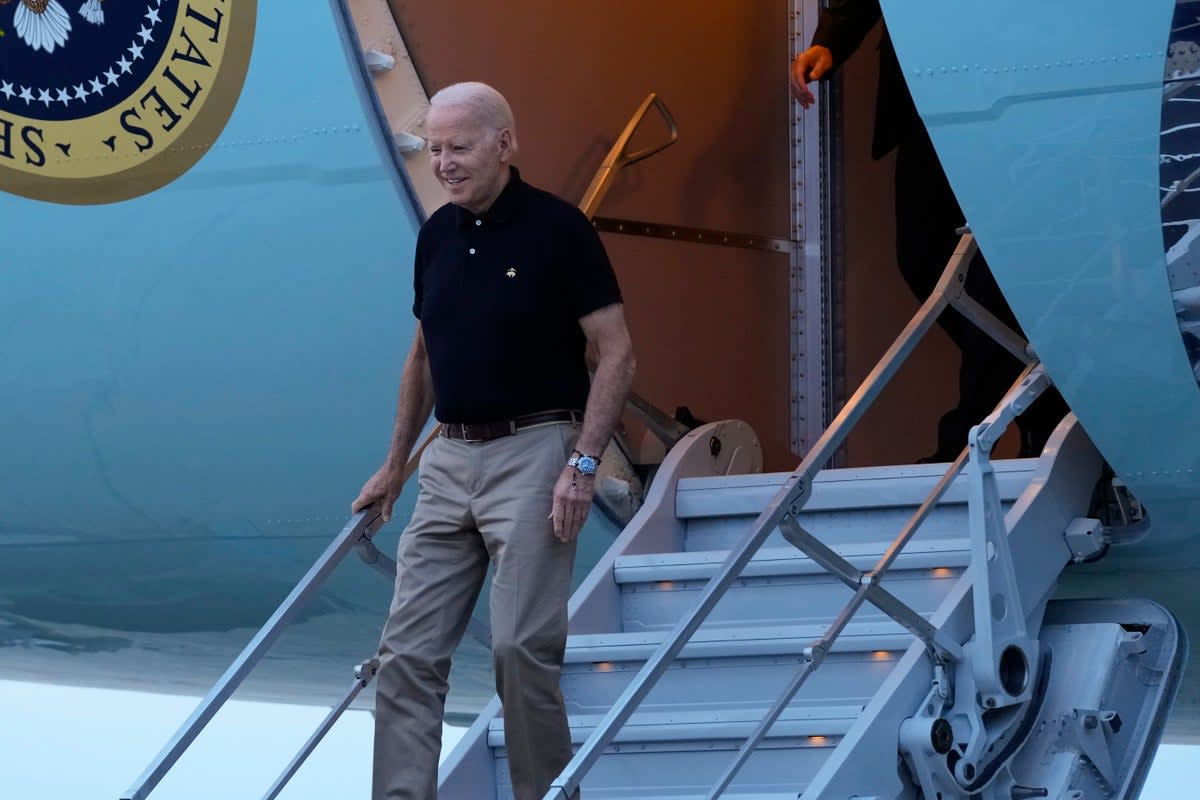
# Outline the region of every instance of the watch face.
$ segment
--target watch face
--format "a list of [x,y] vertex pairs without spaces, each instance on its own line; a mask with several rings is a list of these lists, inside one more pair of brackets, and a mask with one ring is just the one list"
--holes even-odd
[[590,456],[584,455],[580,455],[578,461],[577,467],[580,473],[587,475],[594,474],[597,468],[597,463],[595,459]]

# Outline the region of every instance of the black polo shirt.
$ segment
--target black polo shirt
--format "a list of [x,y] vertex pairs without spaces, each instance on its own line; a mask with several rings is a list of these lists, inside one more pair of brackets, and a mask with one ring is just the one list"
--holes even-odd
[[561,407],[583,409],[590,386],[583,353],[587,344],[578,320],[592,312],[622,300],[615,276],[596,231],[581,211],[551,194],[524,183],[514,167],[510,179],[490,209],[480,216],[449,203],[430,216],[418,235],[414,274],[414,313],[421,323],[433,377],[436,419],[446,424],[491,422]]

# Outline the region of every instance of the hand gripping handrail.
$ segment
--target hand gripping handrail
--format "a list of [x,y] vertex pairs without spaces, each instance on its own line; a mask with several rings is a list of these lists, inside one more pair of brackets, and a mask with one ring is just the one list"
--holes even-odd
[[[543,800],[568,800],[579,787],[582,780],[649,692],[764,542],[777,526],[792,532],[800,529],[796,519],[811,494],[812,480],[842,444],[851,429],[858,422],[947,306],[961,304],[967,271],[977,249],[973,234],[965,231],[932,293],[799,465],[753,523],[706,586],[692,612],[683,617],[618,698],[544,796]],[[988,313],[980,325],[993,335],[1010,343],[1019,338]],[[953,657],[959,649],[958,645],[922,628],[934,647]],[[875,601],[883,596],[864,589],[864,599]],[[889,565],[897,554],[890,549],[883,561]],[[955,463],[955,471],[961,467],[962,456]],[[905,619],[911,629],[916,620]]]
[[[364,536],[357,541],[356,549],[362,561],[386,577],[394,579],[396,572],[396,565],[395,561],[381,552],[376,546],[370,536]],[[430,430],[412,454],[404,467],[401,484],[406,485],[409,480],[417,471],[421,457],[428,446],[436,439],[443,427],[439,424],[435,424]]]

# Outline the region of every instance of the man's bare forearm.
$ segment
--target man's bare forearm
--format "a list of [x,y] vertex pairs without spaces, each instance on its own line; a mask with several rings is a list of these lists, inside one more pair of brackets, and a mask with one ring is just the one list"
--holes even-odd
[[432,379],[420,329],[406,360],[402,373],[392,436],[386,463],[394,469],[403,469],[419,434],[435,405]]
[[612,437],[631,388],[636,367],[636,361],[631,348],[623,348],[614,352],[601,354],[594,374],[588,398],[582,430],[576,444],[576,450],[590,455],[601,456]]

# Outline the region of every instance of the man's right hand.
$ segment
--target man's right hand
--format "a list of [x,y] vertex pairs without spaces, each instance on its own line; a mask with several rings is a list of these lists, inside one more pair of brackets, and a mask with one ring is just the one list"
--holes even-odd
[[366,482],[357,498],[352,504],[352,513],[356,513],[375,503],[379,503],[382,517],[385,523],[390,521],[394,504],[403,489],[404,480],[403,467],[395,468],[385,464]]
[[790,84],[793,95],[805,109],[811,107],[815,101],[815,97],[806,84],[812,81],[820,80],[833,66],[833,57],[829,48],[819,45],[814,45],[796,56],[792,63],[790,73]]

